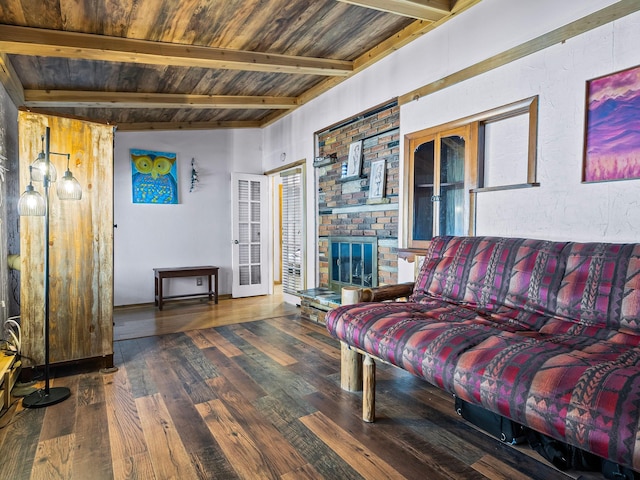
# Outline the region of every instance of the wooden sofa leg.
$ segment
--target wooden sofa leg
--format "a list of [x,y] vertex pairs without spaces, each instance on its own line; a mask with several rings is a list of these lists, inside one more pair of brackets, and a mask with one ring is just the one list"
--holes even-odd
[[[354,392],[362,390],[362,355],[353,350],[345,343],[341,342],[341,389]],[[361,289],[357,287],[343,287],[341,291],[341,305],[350,305],[360,302]]]
[[365,422],[375,422],[375,381],[376,383],[375,374],[376,366],[372,356],[366,355],[364,359],[363,374],[363,413],[362,417]]
[[353,392],[362,390],[362,355],[349,347],[347,344],[341,342],[341,388],[344,390]]

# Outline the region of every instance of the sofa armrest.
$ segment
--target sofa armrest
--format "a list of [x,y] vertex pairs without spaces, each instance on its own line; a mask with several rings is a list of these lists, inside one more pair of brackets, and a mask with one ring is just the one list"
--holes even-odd
[[415,282],[407,282],[407,283],[379,286],[381,287],[366,288],[362,290],[360,302],[379,302],[389,300],[395,300],[403,297],[407,297],[412,294]]

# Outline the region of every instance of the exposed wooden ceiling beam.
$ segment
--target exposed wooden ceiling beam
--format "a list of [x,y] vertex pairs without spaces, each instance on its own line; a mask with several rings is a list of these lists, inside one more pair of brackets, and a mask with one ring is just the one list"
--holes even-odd
[[18,107],[23,105],[25,100],[23,87],[8,57],[5,53],[0,53],[0,81],[4,86],[7,93],[14,104]]
[[342,2],[407,17],[433,22],[437,21],[450,14],[451,10],[449,0],[337,0]]
[[255,96],[198,95],[190,94],[167,94],[123,92],[69,91],[57,90],[24,90],[24,101],[26,106],[39,108],[64,107],[99,108],[128,108],[147,109],[151,108],[196,109],[290,109],[297,107],[297,98],[289,97]]
[[282,55],[199,46],[150,41],[134,39],[5,25],[0,25],[0,51],[11,54],[131,63],[238,70],[334,76],[347,76],[353,72],[353,64],[349,61]]
[[215,121],[213,122],[149,122],[127,123],[120,123],[116,125],[117,131],[136,131],[159,130],[205,130],[235,128],[259,128],[263,125],[261,121]]

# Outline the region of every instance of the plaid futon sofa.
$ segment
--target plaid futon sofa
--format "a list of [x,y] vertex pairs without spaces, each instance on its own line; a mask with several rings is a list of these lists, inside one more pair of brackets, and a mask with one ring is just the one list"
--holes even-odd
[[326,315],[326,327],[331,334],[349,347],[402,368],[467,401],[509,418],[542,433],[636,470],[640,470],[640,244],[554,242],[528,239],[485,237],[438,237],[433,240],[407,302],[374,302],[339,306]]

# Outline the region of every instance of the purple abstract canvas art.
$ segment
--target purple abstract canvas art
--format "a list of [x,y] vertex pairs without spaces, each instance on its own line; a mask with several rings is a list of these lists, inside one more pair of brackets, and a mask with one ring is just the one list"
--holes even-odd
[[586,130],[583,181],[592,182],[640,178],[640,66],[595,79],[587,82],[587,107]]

